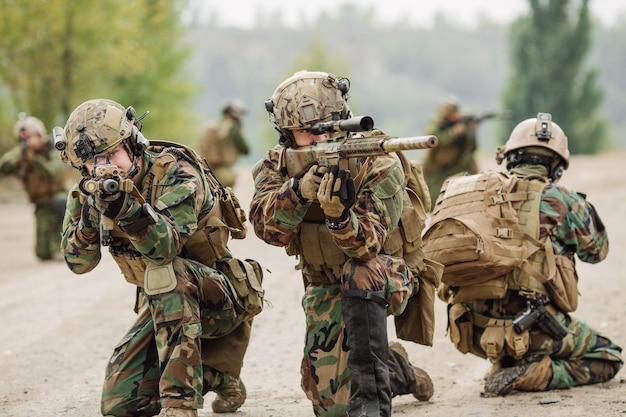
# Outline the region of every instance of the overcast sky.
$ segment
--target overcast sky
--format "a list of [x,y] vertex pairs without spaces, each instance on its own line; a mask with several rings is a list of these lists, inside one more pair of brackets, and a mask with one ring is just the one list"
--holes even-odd
[[[357,4],[360,8],[373,7],[380,23],[390,23],[406,18],[422,27],[428,27],[435,13],[442,12],[455,22],[470,25],[474,22],[477,15],[481,14],[497,21],[509,22],[528,9],[528,0],[362,0],[191,0],[203,6],[205,12],[210,9],[218,14],[220,25],[247,28],[254,26],[256,16],[259,9],[266,14],[280,9],[285,25],[292,21],[294,26],[308,16],[316,17],[321,11],[330,11],[339,4],[348,3]],[[618,16],[626,14],[626,0],[589,0],[592,14],[607,24],[612,25]]]

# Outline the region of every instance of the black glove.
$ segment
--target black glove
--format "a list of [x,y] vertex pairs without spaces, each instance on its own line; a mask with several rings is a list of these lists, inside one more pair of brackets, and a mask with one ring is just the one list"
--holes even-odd
[[356,202],[356,192],[353,179],[349,175],[349,171],[345,170],[339,170],[338,166],[332,166],[322,179],[317,196],[320,205],[326,216],[332,223],[337,223],[345,221],[349,216],[349,211]]
[[100,193],[95,196],[95,206],[100,213],[106,217],[114,220],[127,213],[132,206],[136,203],[134,198],[127,193],[119,190],[118,192],[110,194]]

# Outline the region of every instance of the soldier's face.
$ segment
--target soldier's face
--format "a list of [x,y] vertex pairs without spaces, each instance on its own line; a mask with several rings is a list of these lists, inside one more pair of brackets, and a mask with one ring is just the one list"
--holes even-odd
[[324,133],[325,134],[315,135],[309,131],[293,130],[294,139],[296,147],[301,147],[308,146],[312,143],[328,140],[328,134]]
[[[119,170],[120,176],[124,178],[127,173],[131,170],[133,164],[131,163],[133,162],[131,157],[127,151],[123,143],[120,143],[114,148],[106,154],[107,159],[109,163],[116,166]],[[89,172],[93,172],[94,162],[86,162],[85,165]]]

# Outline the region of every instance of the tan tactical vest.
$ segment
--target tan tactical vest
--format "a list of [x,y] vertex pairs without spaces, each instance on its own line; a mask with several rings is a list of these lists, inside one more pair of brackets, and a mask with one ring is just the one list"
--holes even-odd
[[[325,224],[325,216],[318,203],[314,202],[310,206],[300,227],[298,238],[289,244],[286,248],[288,255],[301,255],[299,267],[310,284],[321,285],[333,284],[340,281],[342,268],[347,258],[341,249],[336,245],[330,232]],[[419,189],[420,185],[410,181],[417,181],[408,160],[402,154],[401,161],[405,170],[405,177],[408,184],[405,187],[401,217],[398,227],[389,235],[383,246],[383,253],[404,258],[415,277],[425,268],[423,253],[421,249],[421,232],[424,226],[426,215],[422,202],[424,197]],[[365,173],[363,168],[365,160],[354,158],[349,160],[349,171],[359,173],[354,177],[357,193]],[[421,186],[425,186],[422,180]]]
[[[142,185],[143,193],[140,198],[148,201],[151,206],[158,210],[166,209],[159,201],[164,187],[154,186],[163,183],[167,180],[166,173],[171,170],[172,164],[179,164],[182,158],[181,152],[193,159],[204,172],[205,193],[213,193],[214,205],[210,212],[198,222],[198,229],[185,240],[181,257],[195,260],[207,266],[214,266],[215,262],[228,254],[227,243],[230,235],[236,239],[245,239],[246,231],[245,223],[246,216],[237,199],[230,188],[222,188],[212,174],[206,169],[206,165],[193,150],[183,145],[167,142],[151,141],[150,151],[160,152],[149,172],[145,175]],[[139,287],[143,286],[146,263],[140,253],[132,249],[132,245],[123,245],[124,252],[119,247],[111,246],[110,251],[113,257],[122,271],[127,281]],[[127,237],[116,225],[111,234],[113,238],[117,238],[126,241]]]

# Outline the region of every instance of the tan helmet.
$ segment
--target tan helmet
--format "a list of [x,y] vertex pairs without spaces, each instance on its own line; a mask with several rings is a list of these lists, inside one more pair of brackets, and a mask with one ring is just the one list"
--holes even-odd
[[58,144],[55,136],[55,145],[61,152],[61,160],[80,170],[86,162],[93,160],[96,155],[106,153],[125,140],[131,137],[134,133],[135,112],[132,107],[125,108],[119,103],[106,99],[93,99],[80,104],[70,115],[63,130],[63,144]]
[[33,135],[39,135],[43,139],[47,140],[47,132],[43,122],[39,119],[33,116],[29,116],[25,113],[20,113],[19,119],[14,126],[13,130],[13,134],[15,138],[19,140],[23,140]]
[[247,110],[245,105],[243,101],[239,99],[235,98],[236,99],[229,100],[225,105],[222,110],[222,114],[228,114],[234,118],[238,119],[242,118],[245,114]]
[[554,175],[560,176],[563,170],[568,168],[570,159],[570,153],[568,149],[568,140],[564,132],[560,126],[552,121],[552,116],[548,113],[538,113],[536,118],[527,119],[519,123],[512,131],[508,140],[504,146],[498,148],[496,152],[496,161],[499,165],[503,160],[507,159],[507,169],[520,163],[529,162],[528,154],[535,155],[539,158],[548,156],[552,156],[552,161],[549,167],[554,170],[557,166],[561,166],[561,172]]
[[265,105],[266,109],[273,117],[275,125],[281,130],[308,129],[316,122],[328,122],[334,117],[338,119],[345,119],[349,117],[349,109],[346,103],[349,81],[326,72],[315,72],[302,70],[296,73],[278,86],[270,99],[266,100]]
[[437,109],[436,117],[439,119],[443,119],[451,115],[459,110],[459,100],[454,96],[448,96],[441,100]]

